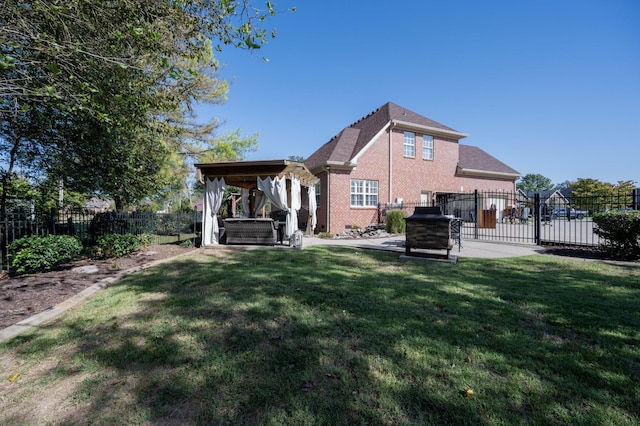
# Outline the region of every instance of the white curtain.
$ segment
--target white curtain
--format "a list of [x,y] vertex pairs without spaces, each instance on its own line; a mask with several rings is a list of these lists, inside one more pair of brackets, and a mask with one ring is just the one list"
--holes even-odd
[[301,207],[301,188],[300,179],[296,176],[292,175],[290,176],[291,184],[291,208],[288,209],[286,229],[286,235],[290,236],[294,234],[294,232],[298,230],[298,212]]
[[315,230],[317,223],[317,219],[316,212],[317,208],[316,197],[315,185],[309,185],[308,190],[308,208],[311,219],[310,228],[311,233]]
[[250,194],[248,189],[242,187],[241,192],[241,203],[245,218],[246,217],[251,217],[250,211],[249,196]]
[[255,213],[257,217],[258,212],[265,206],[267,199],[267,198],[264,193],[260,191],[256,191],[255,196]]
[[266,203],[267,198],[263,191],[256,191],[254,198],[254,210],[252,213],[250,210],[250,201],[249,203],[250,191],[244,187],[241,191],[241,197],[242,207],[246,217],[253,217],[257,216],[258,212],[263,208]]
[[258,189],[263,192],[277,209],[288,211],[287,201],[286,180],[283,176],[282,178],[277,177],[273,178],[269,177],[262,179],[258,176],[257,181]]
[[205,191],[203,203],[202,245],[205,246],[215,245],[219,244],[218,238],[219,234],[219,230],[217,216],[217,212],[221,206],[223,200],[224,192],[226,185],[224,178],[217,178],[212,180],[206,179],[205,184]]
[[[286,184],[286,179],[277,177],[273,178],[269,177],[262,179],[258,176],[257,181],[258,189],[263,192],[266,197],[271,201],[273,207],[280,210],[288,211]],[[289,214],[287,218],[285,230],[289,230]],[[286,235],[289,236],[288,232]]]

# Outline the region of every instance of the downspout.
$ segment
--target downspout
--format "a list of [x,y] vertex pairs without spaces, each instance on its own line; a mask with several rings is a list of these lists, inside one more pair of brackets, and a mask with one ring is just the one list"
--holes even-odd
[[389,182],[388,187],[388,203],[392,203],[392,198],[393,182],[392,175],[393,177],[392,164],[392,132],[395,124],[392,119],[389,126],[389,174],[388,178]]
[[326,200],[326,214],[327,228],[326,232],[330,232],[330,219],[331,215],[330,206],[330,167],[326,165],[325,170],[327,174],[327,179]]

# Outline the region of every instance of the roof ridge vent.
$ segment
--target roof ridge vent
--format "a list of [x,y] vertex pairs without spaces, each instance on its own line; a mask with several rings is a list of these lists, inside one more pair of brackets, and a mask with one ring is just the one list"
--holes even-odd
[[380,107],[379,107],[365,116],[362,117],[356,121],[352,123],[349,127],[352,127],[367,118],[368,118],[376,113],[380,110]]

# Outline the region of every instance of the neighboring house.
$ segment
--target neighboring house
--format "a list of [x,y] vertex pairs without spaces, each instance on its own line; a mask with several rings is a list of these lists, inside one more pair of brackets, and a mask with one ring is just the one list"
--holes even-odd
[[387,103],[343,130],[309,157],[304,164],[321,180],[315,194],[318,200],[318,225],[315,231],[338,233],[354,225],[362,226],[378,222],[378,203],[421,202],[429,205],[440,197],[476,190],[515,192],[515,180],[521,176],[518,172],[477,147],[458,144],[467,135],[392,103]]
[[204,208],[204,201],[203,197],[200,197],[197,202],[193,205],[195,211],[198,212],[202,212]]
[[528,192],[527,195],[528,200],[533,201],[536,193],[538,193],[540,198],[540,203],[545,204],[551,208],[564,208],[569,206],[569,199],[571,191],[566,189],[561,190],[551,190],[536,192]]
[[111,202],[102,198],[97,197],[93,197],[83,205],[83,208],[94,213],[98,213],[105,212],[109,211],[111,206]]

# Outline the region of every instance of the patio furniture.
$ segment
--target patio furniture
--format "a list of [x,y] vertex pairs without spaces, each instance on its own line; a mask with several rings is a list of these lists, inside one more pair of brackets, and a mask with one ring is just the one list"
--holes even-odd
[[273,245],[277,242],[277,227],[273,219],[267,218],[232,218],[224,220],[224,224],[226,239],[226,244]]
[[460,252],[461,246],[462,248],[461,241],[461,234],[463,221],[460,217],[456,217],[451,220],[450,226],[451,238],[458,246]]

